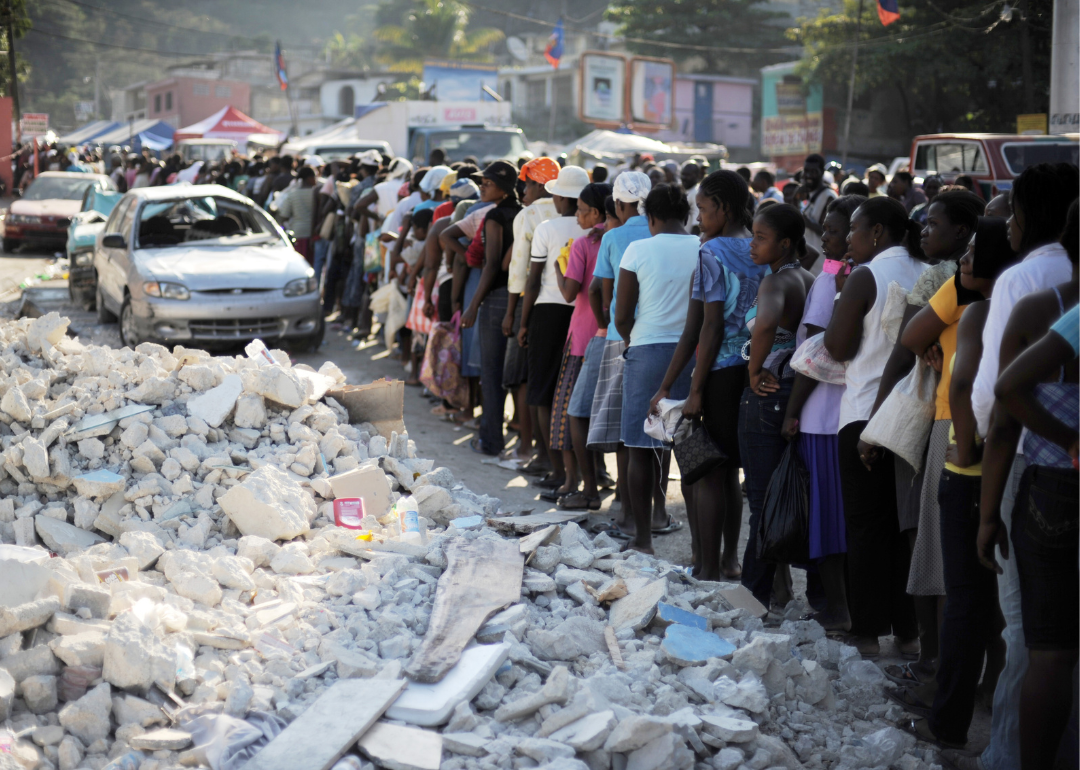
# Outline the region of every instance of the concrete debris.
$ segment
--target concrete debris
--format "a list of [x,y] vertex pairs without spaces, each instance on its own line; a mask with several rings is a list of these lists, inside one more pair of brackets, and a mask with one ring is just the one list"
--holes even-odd
[[[938,760],[934,750],[891,728],[901,711],[883,697],[881,671],[789,606],[782,625],[766,629],[766,610],[739,584],[699,582],[654,557],[624,551],[607,534],[589,536],[576,512],[499,516],[499,501],[467,490],[450,471],[421,456],[392,414],[364,417],[354,396],[347,406],[322,392],[345,379],[331,364],[319,374],[291,367],[281,351],[270,352],[277,364],[147,344],[123,351],[92,347],[65,336],[66,318],[0,323],[0,364],[8,378],[0,405],[0,717],[20,735],[12,751],[25,767],[97,769],[130,752],[145,751],[142,770],[173,770],[202,756],[168,716],[178,705],[243,718],[254,712],[272,715],[290,724],[253,768],[296,768],[295,756],[319,755],[327,770],[355,746],[380,767],[461,770],[528,767],[595,770],[822,768],[838,770],[883,766],[927,770]],[[489,550],[511,539],[513,555],[526,561],[520,586],[484,610],[458,659],[437,682],[409,681],[403,673],[438,630],[435,593],[456,553]],[[360,497],[365,504],[361,532],[334,526],[334,497]],[[393,504],[410,493],[419,509],[419,532],[403,532]],[[369,762],[349,753],[341,767],[373,768]]]

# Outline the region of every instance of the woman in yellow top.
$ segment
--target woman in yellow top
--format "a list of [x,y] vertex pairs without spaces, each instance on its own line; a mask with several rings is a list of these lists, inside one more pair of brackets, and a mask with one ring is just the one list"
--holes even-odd
[[942,334],[942,385],[946,386],[951,427],[937,498],[940,511],[940,542],[947,599],[942,630],[936,693],[932,695],[918,687],[907,696],[929,710],[929,717],[904,726],[921,738],[950,748],[965,745],[985,655],[989,657],[982,692],[991,694],[1003,661],[1003,649],[993,650],[993,639],[1000,639],[1001,624],[995,575],[980,565],[975,544],[979,526],[978,506],[981,484],[980,455],[970,394],[982,353],[982,334],[995,279],[1007,267],[1018,260],[1009,244],[1005,219],[980,217],[968,250],[961,262],[957,280],[946,283],[932,299],[924,313],[932,312],[943,320],[958,318],[947,343]]

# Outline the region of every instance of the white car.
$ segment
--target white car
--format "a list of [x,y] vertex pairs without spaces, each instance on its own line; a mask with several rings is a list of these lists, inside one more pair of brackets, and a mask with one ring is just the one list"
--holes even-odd
[[134,346],[143,341],[211,345],[215,343],[236,343],[258,338],[281,341],[293,347],[310,349],[320,345],[324,331],[318,283],[312,267],[293,247],[288,236],[276,222],[249,199],[220,185],[180,185],[140,188],[127,193],[113,209],[95,245],[96,302],[99,318],[105,323],[119,318],[123,344]]

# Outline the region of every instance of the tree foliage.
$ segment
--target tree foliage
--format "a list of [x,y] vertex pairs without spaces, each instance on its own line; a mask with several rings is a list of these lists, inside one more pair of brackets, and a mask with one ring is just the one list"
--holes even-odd
[[[897,120],[905,121],[910,134],[950,131],[1015,131],[1017,114],[1047,111],[1050,68],[1050,34],[1053,0],[1025,0],[1010,14],[1002,14],[1003,3],[983,0],[902,0],[900,20],[884,28],[876,16],[876,4],[869,0],[864,5],[856,84],[856,97],[883,90],[895,96]],[[788,31],[791,38],[805,46],[802,68],[804,76],[815,78],[846,95],[859,0],[845,0],[842,14],[824,12]],[[1025,34],[1027,38],[1028,66],[1024,63]]]
[[[418,0],[400,16],[400,24],[386,23],[375,29],[374,36],[378,43],[376,60],[392,71],[418,73],[422,71],[424,59],[429,57],[476,61],[490,60],[490,47],[504,37],[503,31],[492,28],[468,29],[469,10],[456,0]],[[400,10],[401,4],[394,4],[383,8],[382,19]]]
[[681,48],[629,41],[628,46],[636,53],[673,58],[682,63],[699,58],[704,64],[703,70],[712,73],[755,76],[762,65],[792,58],[774,50],[785,45],[783,25],[776,24],[786,15],[762,9],[763,0],[614,0],[606,12],[606,18],[620,25],[619,32],[629,38],[636,38],[687,47]]

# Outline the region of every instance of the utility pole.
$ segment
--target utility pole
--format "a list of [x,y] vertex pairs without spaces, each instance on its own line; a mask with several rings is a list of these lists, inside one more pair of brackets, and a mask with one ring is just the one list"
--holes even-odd
[[861,21],[863,13],[863,0],[859,0],[852,54],[852,57],[847,106],[841,164],[846,170],[848,157],[854,94],[856,80],[859,43],[861,32]]
[[[19,127],[21,116],[18,91],[14,31],[13,23],[14,9],[14,0],[5,0],[6,24],[8,48],[9,83],[8,90],[13,102],[13,118],[16,126]],[[17,128],[19,135],[17,140],[21,141],[21,128]]]

